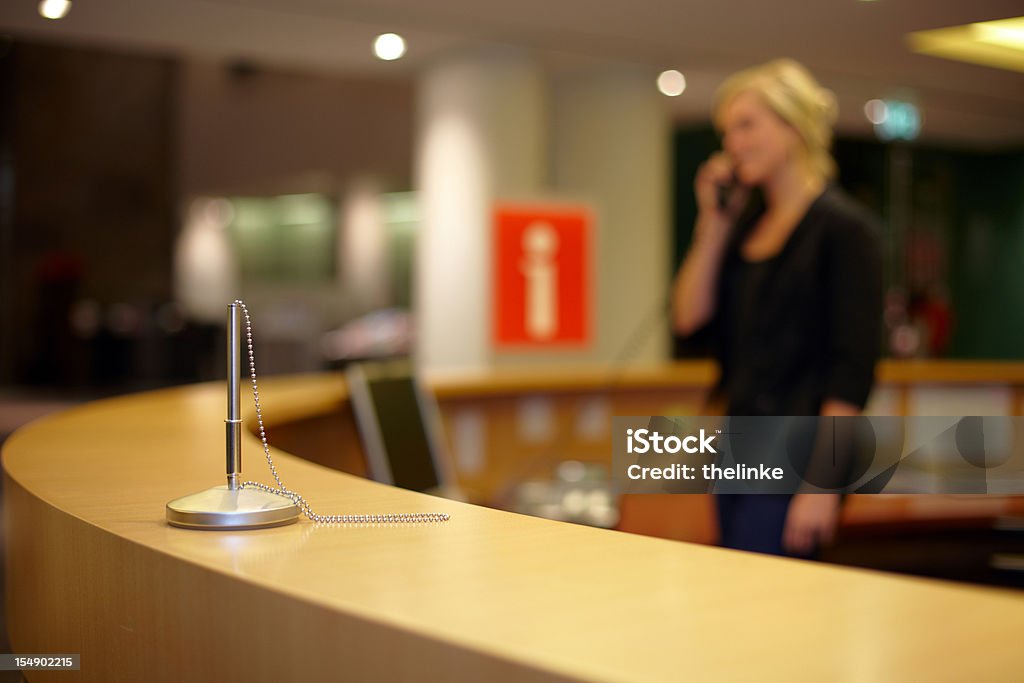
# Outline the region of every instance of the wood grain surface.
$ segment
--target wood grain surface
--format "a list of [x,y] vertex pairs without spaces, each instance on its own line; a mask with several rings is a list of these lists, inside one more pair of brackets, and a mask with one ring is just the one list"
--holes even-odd
[[[81,653],[81,672],[30,672],[29,680],[164,681],[592,680],[599,681],[757,680],[856,681],[1019,680],[1024,673],[1024,594],[965,586],[762,556],[546,521],[390,488],[280,452],[276,458],[285,483],[306,496],[318,511],[333,513],[448,511],[450,522],[430,525],[317,526],[305,520],[289,527],[249,532],[205,532],[170,528],[163,519],[167,501],[223,482],[223,386],[210,383],[99,401],[35,422],[12,435],[3,448],[7,550],[7,607],[12,649],[24,653]],[[316,414],[344,401],[344,389],[337,374],[267,380],[260,393],[266,414],[280,420]],[[245,475],[268,482],[255,437],[243,434]]]

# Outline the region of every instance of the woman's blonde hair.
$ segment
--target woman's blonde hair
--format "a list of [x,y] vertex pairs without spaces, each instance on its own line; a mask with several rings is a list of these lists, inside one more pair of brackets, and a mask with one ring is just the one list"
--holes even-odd
[[834,178],[836,171],[836,165],[830,153],[834,125],[838,110],[834,94],[821,86],[804,66],[792,59],[777,59],[739,72],[727,79],[716,92],[713,111],[716,126],[720,128],[720,117],[725,106],[740,93],[749,91],[758,94],[771,110],[798,133],[803,142],[807,156],[813,167],[827,179]]

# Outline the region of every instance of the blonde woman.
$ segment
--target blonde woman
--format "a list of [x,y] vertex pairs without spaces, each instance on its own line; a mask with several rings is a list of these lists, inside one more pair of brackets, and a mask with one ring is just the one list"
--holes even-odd
[[[879,239],[870,216],[834,185],[835,165],[829,152],[836,113],[834,96],[819,85],[805,68],[792,60],[777,60],[734,74],[718,89],[713,120],[723,139],[723,148],[700,167],[695,182],[698,212],[693,241],[675,280],[673,305],[674,326],[680,335],[709,341],[722,367],[718,390],[729,415],[855,415],[861,411],[871,388],[880,347],[882,265]],[[723,546],[806,557],[833,538],[839,515],[840,497],[829,494],[725,495],[717,497]]]

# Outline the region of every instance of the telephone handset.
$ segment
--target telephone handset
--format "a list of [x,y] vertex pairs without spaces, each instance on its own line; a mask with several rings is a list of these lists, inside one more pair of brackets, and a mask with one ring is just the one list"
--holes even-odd
[[716,186],[717,194],[717,206],[719,210],[725,210],[728,206],[733,193],[740,184],[734,172],[727,182]]
[[717,207],[719,211],[726,211],[734,201],[734,193],[740,188],[741,184],[736,171],[736,164],[728,152],[722,151],[716,155],[728,164],[728,178],[716,185],[717,197]]
[[[734,168],[725,182],[716,185],[716,206],[719,211],[729,211],[737,221],[742,221],[743,217],[764,209],[764,197],[762,188],[758,185],[746,186],[740,180]],[[743,196],[743,201],[738,204],[735,195],[740,192]]]

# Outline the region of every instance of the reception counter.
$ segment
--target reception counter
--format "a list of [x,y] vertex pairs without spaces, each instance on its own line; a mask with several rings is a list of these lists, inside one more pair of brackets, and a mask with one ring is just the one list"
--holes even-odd
[[[1024,676],[1024,594],[750,554],[542,520],[383,486],[278,449],[275,459],[285,484],[303,494],[319,513],[447,512],[451,521],[424,525],[315,525],[305,520],[287,527],[247,532],[188,531],[167,526],[163,506],[170,500],[223,482],[224,392],[220,382],[102,400],[35,422],[10,437],[3,450],[7,556],[7,615],[13,653],[81,653],[81,672],[29,672],[29,680],[165,681],[588,680],[600,681],[757,680],[1010,680]],[[273,443],[275,425],[296,424],[344,405],[345,389],[339,375],[268,379],[260,389]],[[256,437],[243,434],[245,476],[270,481]],[[458,398],[458,384],[452,381],[438,394]]]

